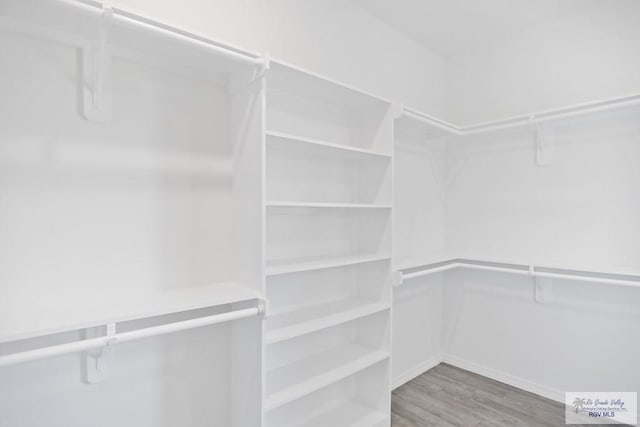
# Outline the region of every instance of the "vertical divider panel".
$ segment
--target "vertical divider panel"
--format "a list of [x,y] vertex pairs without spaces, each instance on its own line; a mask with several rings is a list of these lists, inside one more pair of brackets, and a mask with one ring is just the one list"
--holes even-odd
[[[264,117],[265,99],[263,70],[256,68],[250,72],[236,75],[230,85],[231,97],[231,130],[233,149],[233,169],[234,237],[233,256],[235,273],[239,284],[257,290],[260,295],[264,295],[264,184],[265,180],[264,173]],[[262,427],[263,378],[262,318],[258,317],[232,323],[232,382],[231,386],[232,400],[231,414],[233,427]]]

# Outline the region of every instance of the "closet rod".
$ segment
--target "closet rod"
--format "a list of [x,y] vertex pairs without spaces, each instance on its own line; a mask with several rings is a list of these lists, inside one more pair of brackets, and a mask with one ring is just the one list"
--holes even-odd
[[121,343],[202,327],[258,315],[262,312],[259,306],[193,319],[187,320],[126,332],[103,336],[75,342],[62,344],[6,355],[0,357],[0,367],[33,361],[73,353],[104,348]]
[[593,273],[586,272],[579,274],[539,271],[542,267],[519,265],[514,265],[510,267],[498,266],[486,264],[463,262],[452,260],[444,264],[433,267],[427,266],[423,269],[404,274],[401,271],[402,279],[399,284],[402,284],[405,280],[428,275],[457,268],[462,268],[498,272],[502,272],[512,274],[524,275],[532,277],[542,277],[596,283],[616,285],[621,286],[640,287],[640,277],[636,280],[617,279],[606,277],[602,277],[594,276]]
[[[220,56],[224,56],[235,61],[255,66],[262,65],[264,62],[262,58],[244,52],[239,49],[235,49],[223,46],[208,39],[161,24],[154,21],[148,20],[118,8],[112,8],[113,11],[112,22],[118,22],[122,24],[136,27],[148,31],[208,50]],[[91,13],[99,14],[103,13],[104,9],[98,2],[88,2],[81,0],[55,0],[58,2],[83,11]]]
[[500,130],[547,122],[555,120],[587,114],[612,110],[640,105],[640,94],[634,94],[626,96],[618,97],[572,105],[555,109],[545,110],[495,121],[485,122],[467,126],[457,126],[418,111],[407,108],[403,109],[402,114],[429,125],[459,136],[479,134],[484,132]]

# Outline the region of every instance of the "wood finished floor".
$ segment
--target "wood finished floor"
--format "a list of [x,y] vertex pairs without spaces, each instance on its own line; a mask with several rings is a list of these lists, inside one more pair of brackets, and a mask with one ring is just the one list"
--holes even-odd
[[443,363],[393,391],[392,396],[392,427],[417,427],[436,426],[440,427],[503,426],[565,426],[564,405],[522,390]]

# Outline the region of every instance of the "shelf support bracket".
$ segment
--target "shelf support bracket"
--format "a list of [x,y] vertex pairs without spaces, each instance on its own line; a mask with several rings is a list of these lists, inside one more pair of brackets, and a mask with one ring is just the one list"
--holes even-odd
[[551,302],[552,298],[553,281],[551,278],[539,277],[534,277],[534,298],[535,302],[543,304]]
[[109,7],[103,7],[102,17],[98,39],[88,43],[82,50],[82,61],[83,79],[82,83],[83,115],[87,120],[99,122],[107,122],[111,120],[112,116],[112,110],[111,53],[107,42],[109,29],[113,15],[113,9]]
[[391,114],[391,117],[393,120],[398,119],[401,117],[404,109],[404,105],[401,103],[393,103],[391,106],[390,110]]
[[[107,341],[107,346],[94,350],[84,352],[84,377],[86,383],[91,384],[99,383],[105,379],[107,374],[105,359],[105,354],[109,346],[109,341]],[[85,339],[95,338],[101,336],[100,331],[103,327],[96,327],[85,330]],[[116,333],[116,323],[106,324],[105,331],[105,337],[114,336]]]
[[541,124],[536,124],[536,164],[539,166],[550,166],[553,162],[553,134],[550,128]]
[[403,275],[401,271],[392,271],[391,276],[392,281],[392,285],[393,287],[397,287],[403,284],[404,278],[403,280]]

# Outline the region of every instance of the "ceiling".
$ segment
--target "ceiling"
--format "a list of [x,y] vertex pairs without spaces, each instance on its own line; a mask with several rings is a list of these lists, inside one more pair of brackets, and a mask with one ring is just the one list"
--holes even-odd
[[512,33],[528,29],[595,4],[598,0],[392,0],[352,0],[366,10],[391,26],[415,39],[421,44],[445,57],[454,55],[477,46],[505,37]]

